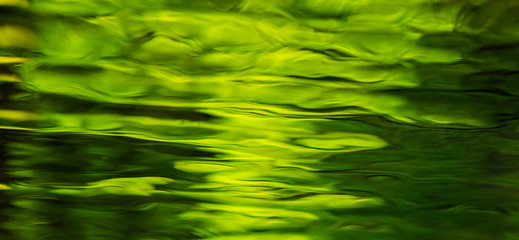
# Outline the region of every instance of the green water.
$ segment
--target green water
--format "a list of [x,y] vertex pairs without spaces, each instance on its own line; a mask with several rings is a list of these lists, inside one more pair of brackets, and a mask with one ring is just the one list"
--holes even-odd
[[519,240],[519,2],[515,0],[117,0],[0,0],[0,240],[191,240]]

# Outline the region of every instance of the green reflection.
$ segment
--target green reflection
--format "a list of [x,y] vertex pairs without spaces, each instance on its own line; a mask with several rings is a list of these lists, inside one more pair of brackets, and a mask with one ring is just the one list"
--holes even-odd
[[79,0],[0,0],[0,203],[0,240],[116,239],[157,240],[176,239],[241,240],[327,240],[331,239],[392,240],[413,240],[464,239],[477,240],[518,239],[518,136],[519,54],[518,2],[513,0],[226,0],[152,0]]

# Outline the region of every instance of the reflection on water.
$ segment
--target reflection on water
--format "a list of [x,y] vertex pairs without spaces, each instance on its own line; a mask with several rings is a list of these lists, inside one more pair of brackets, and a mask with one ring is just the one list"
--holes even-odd
[[167,240],[172,239],[251,240],[398,240],[519,239],[518,189],[519,117],[519,54],[518,2],[513,0],[451,1],[416,0],[412,1],[346,0],[294,1],[279,0],[127,1],[8,1],[0,1],[0,240],[107,239]]

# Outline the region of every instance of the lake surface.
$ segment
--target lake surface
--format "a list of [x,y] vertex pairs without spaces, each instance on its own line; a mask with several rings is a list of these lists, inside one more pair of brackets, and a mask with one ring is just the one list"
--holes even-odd
[[519,1],[512,0],[159,0],[25,1],[0,1],[0,240],[310,240],[519,240]]

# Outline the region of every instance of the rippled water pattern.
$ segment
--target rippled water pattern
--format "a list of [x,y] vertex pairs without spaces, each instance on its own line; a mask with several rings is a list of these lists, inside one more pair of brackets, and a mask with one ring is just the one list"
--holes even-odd
[[378,240],[519,240],[519,122],[519,1],[511,0],[70,0],[0,0],[0,240]]

